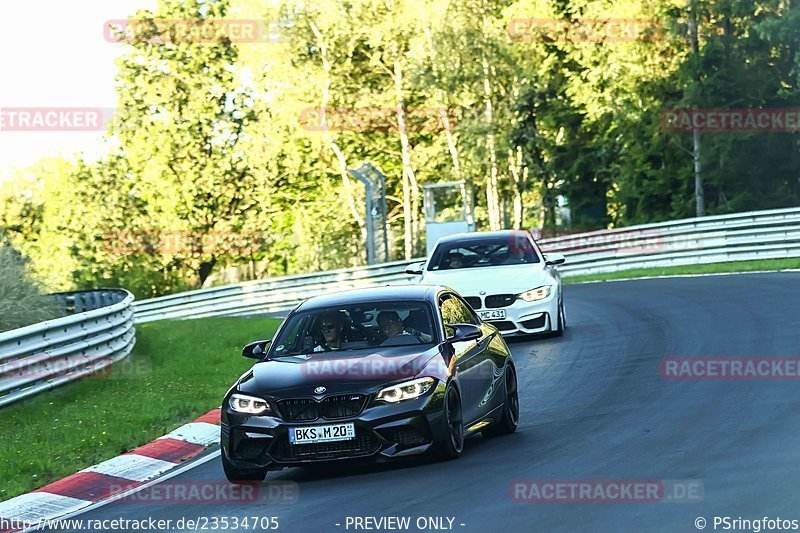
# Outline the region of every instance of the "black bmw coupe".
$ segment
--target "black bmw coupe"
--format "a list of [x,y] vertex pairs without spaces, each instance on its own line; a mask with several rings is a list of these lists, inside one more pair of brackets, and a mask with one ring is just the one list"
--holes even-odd
[[461,456],[465,437],[481,432],[487,437],[516,431],[519,407],[514,361],[504,340],[494,327],[483,322],[455,291],[439,286],[409,285],[354,290],[311,298],[295,308],[285,319],[273,340],[256,341],[244,347],[243,356],[260,360],[228,391],[223,401],[221,435],[223,469],[231,482],[263,480],[269,470],[346,460],[381,461],[428,453],[447,459]]

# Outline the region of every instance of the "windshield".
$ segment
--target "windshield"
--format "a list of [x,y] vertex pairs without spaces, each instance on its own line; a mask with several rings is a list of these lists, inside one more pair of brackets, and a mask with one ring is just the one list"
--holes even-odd
[[516,236],[512,237],[468,238],[443,243],[438,246],[432,255],[428,269],[432,271],[505,265],[533,264],[540,261],[539,256],[528,238]]
[[437,337],[429,304],[422,301],[401,302],[382,302],[356,303],[295,313],[289,317],[273,343],[272,358],[322,352],[357,350],[386,346],[397,346],[432,345]]

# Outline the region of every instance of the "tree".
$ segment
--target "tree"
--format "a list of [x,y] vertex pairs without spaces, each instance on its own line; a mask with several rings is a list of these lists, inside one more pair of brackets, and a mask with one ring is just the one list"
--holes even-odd
[[166,239],[179,238],[182,242],[167,252],[171,261],[192,273],[201,284],[216,265],[236,259],[247,214],[256,208],[250,192],[258,186],[242,147],[243,133],[253,114],[251,93],[237,85],[237,48],[226,36],[202,43],[168,39],[158,20],[191,20],[202,26],[224,17],[228,9],[228,1],[188,4],[170,0],[161,2],[155,12],[140,11],[135,18],[153,22],[152,31],[138,35],[132,44],[132,50],[118,61],[119,105],[112,133],[121,142],[121,154],[137,181],[137,189],[146,204],[150,218]]

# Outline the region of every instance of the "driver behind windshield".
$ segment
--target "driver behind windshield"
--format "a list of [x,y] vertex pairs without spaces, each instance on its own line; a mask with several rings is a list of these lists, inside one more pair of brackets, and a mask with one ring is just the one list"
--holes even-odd
[[342,332],[344,328],[345,320],[344,316],[340,313],[336,312],[330,312],[322,315],[320,322],[320,329],[322,336],[322,342],[313,348],[313,352],[319,352],[333,350],[338,350],[342,348]]
[[457,269],[465,267],[464,256],[462,253],[456,252],[450,252],[447,257],[448,257],[448,265],[450,269]]

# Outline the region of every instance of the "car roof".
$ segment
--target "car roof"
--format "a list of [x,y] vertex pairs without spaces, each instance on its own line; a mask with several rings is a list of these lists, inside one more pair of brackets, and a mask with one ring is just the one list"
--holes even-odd
[[446,244],[454,242],[473,240],[482,240],[488,238],[494,237],[507,239],[515,237],[529,237],[530,233],[526,230],[501,230],[497,231],[475,232],[458,233],[439,238],[438,244]]
[[309,310],[342,305],[396,300],[403,301],[434,301],[437,294],[448,289],[440,286],[415,284],[382,286],[356,289],[334,292],[309,298],[298,306],[297,310]]

